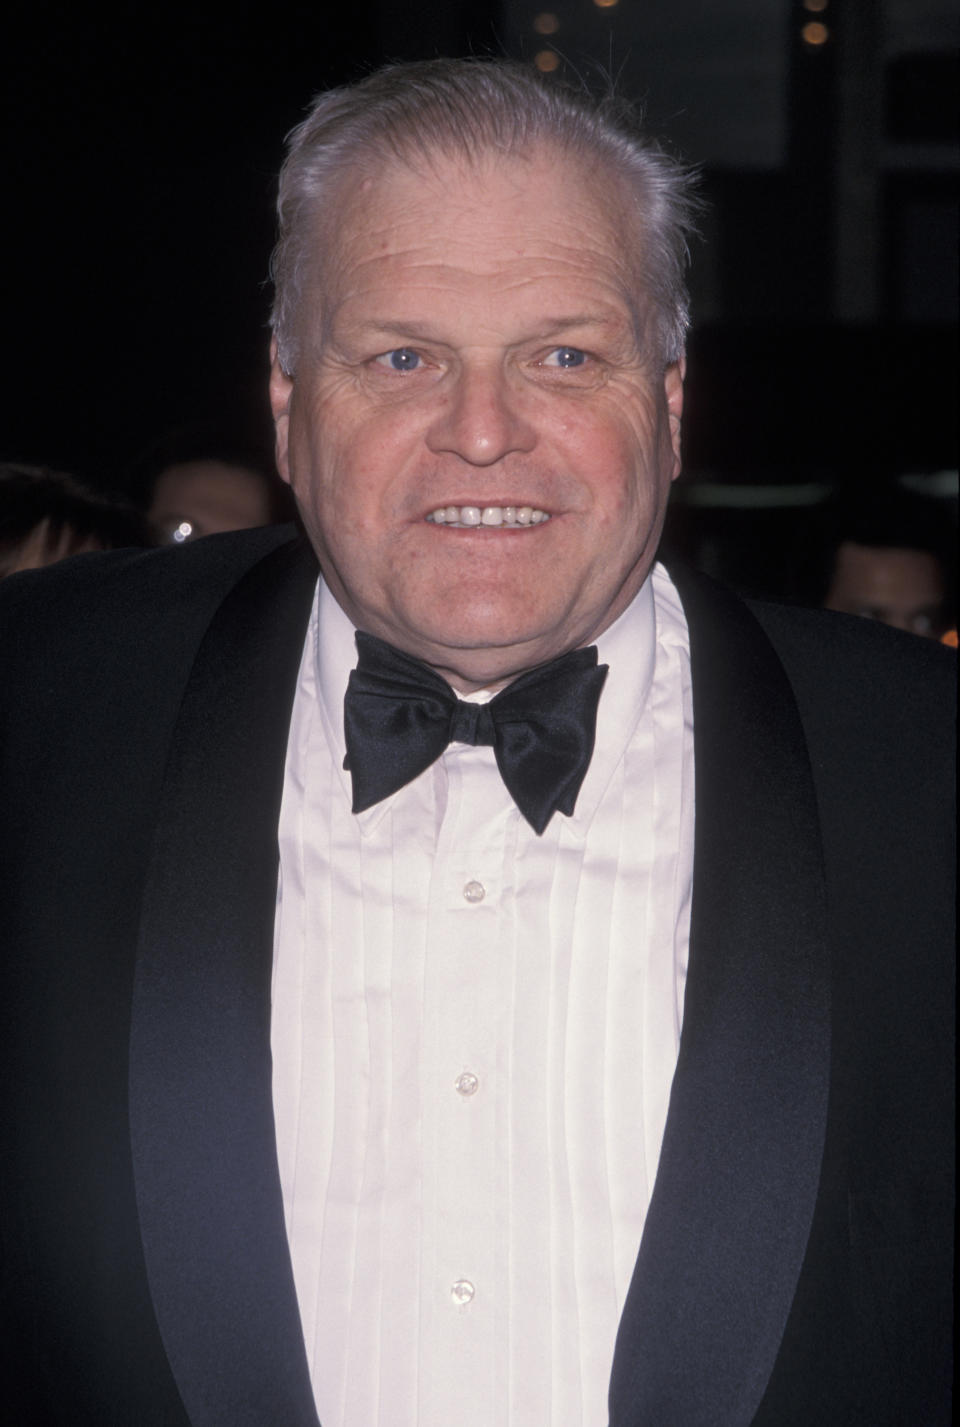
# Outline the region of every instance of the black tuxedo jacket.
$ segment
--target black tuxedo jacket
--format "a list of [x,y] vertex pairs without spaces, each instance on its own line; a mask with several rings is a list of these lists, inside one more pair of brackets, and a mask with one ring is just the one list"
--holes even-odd
[[[272,1124],[269,998],[277,862],[276,833],[290,705],[317,567],[302,545],[283,530],[213,538],[185,550],[87,557],[5,582],[0,599],[3,839],[0,1232],[4,1259],[2,1400],[11,1422],[94,1427],[316,1427],[284,1227]],[[678,579],[691,628],[697,788],[694,896],[684,1024],[659,1173],[616,1346],[609,1411],[614,1427],[809,1427],[813,1424],[925,1427],[950,1420],[952,826],[950,800],[952,655],[859,621],[746,604],[697,578]]]

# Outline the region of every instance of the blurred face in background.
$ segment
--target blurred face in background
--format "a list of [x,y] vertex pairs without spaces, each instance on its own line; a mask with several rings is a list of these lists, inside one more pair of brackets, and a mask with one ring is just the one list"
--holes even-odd
[[462,690],[498,682],[590,641],[614,620],[635,595],[653,563],[671,482],[678,472],[683,371],[658,356],[647,305],[635,280],[636,229],[617,184],[568,156],[537,148],[522,156],[479,157],[471,166],[440,155],[419,173],[397,162],[346,189],[338,206],[338,227],[321,294],[309,291],[299,318],[300,362],[292,378],[274,361],[271,389],[281,475],[290,481],[330,589],[356,625],[424,660]]
[[68,524],[57,527],[48,518],[41,521],[17,544],[0,551],[0,578],[25,570],[44,568],[75,554],[96,552],[106,548],[105,544],[93,534],[80,533]]
[[149,513],[149,520],[162,541],[178,543],[204,535],[257,527],[270,523],[272,511],[271,493],[267,480],[255,470],[216,460],[204,459],[175,464],[161,473],[154,486]]
[[936,638],[941,634],[946,590],[941,563],[934,553],[920,549],[861,545],[852,541],[844,541],[838,548],[832,579],[825,603],[826,608],[871,618],[910,633]]

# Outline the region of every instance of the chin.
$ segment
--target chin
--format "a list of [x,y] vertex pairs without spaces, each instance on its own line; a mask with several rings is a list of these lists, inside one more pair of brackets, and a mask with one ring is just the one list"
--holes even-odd
[[531,620],[529,607],[522,611],[510,610],[492,611],[488,608],[456,608],[449,602],[432,608],[429,615],[421,619],[408,622],[407,627],[418,632],[423,640],[439,647],[468,654],[511,649],[548,637],[549,623]]
[[452,680],[458,686],[483,687],[514,676],[549,660],[573,646],[558,639],[556,632],[529,628],[504,627],[452,629],[447,625],[445,629],[421,633],[417,656]]

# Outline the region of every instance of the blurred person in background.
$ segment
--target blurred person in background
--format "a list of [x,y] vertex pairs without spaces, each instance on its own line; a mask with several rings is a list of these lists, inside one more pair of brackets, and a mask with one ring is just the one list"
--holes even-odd
[[833,519],[832,537],[827,539],[819,602],[827,609],[866,617],[910,633],[938,640],[955,624],[956,552],[949,519],[931,500],[893,487],[876,492],[867,489],[843,498]]
[[272,457],[255,442],[244,440],[216,424],[204,422],[183,427],[162,438],[139,462],[133,477],[160,543],[182,544],[205,535],[254,528],[293,517],[293,510],[288,491],[273,472]]
[[48,468],[17,463],[1,463],[0,468],[0,578],[24,570],[48,566],[74,554],[155,544],[149,524],[134,507],[91,491],[71,475]]

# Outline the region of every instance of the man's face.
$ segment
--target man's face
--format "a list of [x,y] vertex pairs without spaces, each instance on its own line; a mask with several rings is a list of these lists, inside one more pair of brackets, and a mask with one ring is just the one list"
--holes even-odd
[[830,587],[825,602],[827,608],[872,618],[907,632],[935,638],[940,635],[946,590],[940,563],[934,553],[916,548],[869,546],[845,540],[839,546]]
[[180,543],[185,539],[216,533],[252,528],[269,523],[271,516],[270,489],[265,479],[252,469],[213,459],[203,459],[170,465],[159,476],[154,487],[149,514],[150,521],[164,540]]
[[682,376],[678,364],[663,370],[643,304],[637,305],[623,201],[615,187],[550,149],[524,158],[499,157],[470,166],[441,158],[423,174],[396,163],[342,196],[335,248],[324,264],[324,291],[304,301],[298,332],[302,357],[292,380],[274,363],[271,385],[281,474],[290,481],[330,588],[355,624],[431,664],[461,690],[498,682],[594,639],[630,602],[653,563],[671,480],[678,474]]

